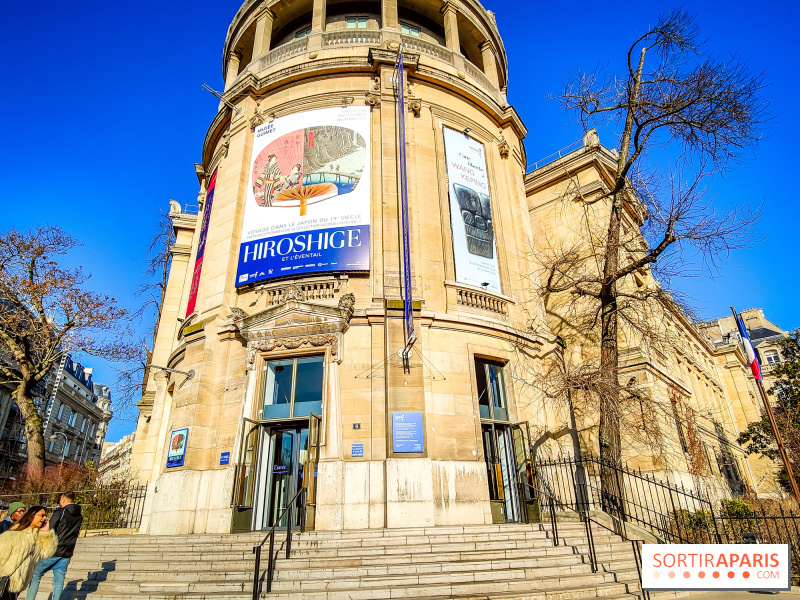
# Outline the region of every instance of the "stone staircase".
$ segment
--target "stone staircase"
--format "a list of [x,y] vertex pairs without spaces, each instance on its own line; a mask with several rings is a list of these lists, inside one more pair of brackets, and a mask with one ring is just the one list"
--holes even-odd
[[[640,593],[631,544],[596,526],[593,530],[599,565],[598,572],[592,574],[583,524],[559,523],[559,546],[553,546],[548,525],[502,525],[322,532],[310,532],[293,536],[292,555],[287,561],[283,552],[278,560],[271,593],[260,596],[280,600],[360,600],[404,598],[479,600],[578,600],[597,597],[632,600]],[[261,540],[262,533],[236,535],[110,536],[81,538],[68,572],[63,600],[119,600],[132,598],[154,600],[235,600],[252,598],[253,545]],[[46,575],[36,600],[48,600],[52,579]],[[265,545],[261,567],[266,570],[267,549]],[[275,546],[284,548],[282,537]],[[652,594],[661,598],[675,594]]]

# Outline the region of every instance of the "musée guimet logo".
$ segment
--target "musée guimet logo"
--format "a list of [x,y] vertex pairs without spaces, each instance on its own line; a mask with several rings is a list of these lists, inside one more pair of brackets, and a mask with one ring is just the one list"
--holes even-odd
[[764,591],[791,590],[791,556],[789,546],[784,544],[644,544],[642,548],[642,586],[645,591],[721,590]]

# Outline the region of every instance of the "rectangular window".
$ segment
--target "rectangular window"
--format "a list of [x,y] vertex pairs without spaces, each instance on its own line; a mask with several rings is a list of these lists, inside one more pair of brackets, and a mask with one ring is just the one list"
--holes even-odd
[[262,419],[286,418],[307,416],[311,413],[321,414],[324,356],[314,356],[268,361],[266,368],[266,376]]
[[480,414],[481,418],[504,421],[508,420],[506,393],[503,371],[504,367],[501,363],[479,359],[475,359],[477,386],[478,390]]
[[48,452],[52,452],[54,447],[55,441],[53,440],[51,440],[48,447]]
[[83,419],[82,420],[81,426],[80,430],[82,434],[85,430],[87,422],[87,419],[85,418]]
[[68,456],[70,444],[69,440],[66,440],[62,449],[62,453],[64,457]]
[[346,23],[347,29],[367,29],[367,17],[353,17],[351,18],[347,18]]
[[311,34],[312,29],[311,27],[307,27],[307,28],[302,29],[295,34],[295,38],[298,39],[303,38]]
[[68,425],[74,427],[76,422],[77,417],[77,413],[75,411],[71,411],[70,416],[68,421]]
[[420,37],[420,30],[419,28],[409,24],[401,22],[401,33],[412,36],[416,37]]
[[59,407],[59,409],[57,415],[57,419],[61,421],[65,405],[61,404]]
[[772,350],[766,352],[765,355],[766,362],[770,365],[776,364],[780,362],[780,357],[777,351]]

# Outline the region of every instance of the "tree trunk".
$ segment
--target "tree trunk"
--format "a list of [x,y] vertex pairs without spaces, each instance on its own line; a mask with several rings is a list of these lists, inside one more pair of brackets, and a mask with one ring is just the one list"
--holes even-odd
[[35,480],[39,480],[44,476],[45,460],[45,453],[43,423],[33,400],[28,394],[32,383],[24,380],[16,389],[14,398],[24,422],[27,445],[27,454],[28,476]]
[[611,208],[604,263],[604,283],[601,290],[601,374],[606,383],[601,385],[599,392],[599,445],[601,464],[601,484],[603,509],[609,514],[624,521],[623,506],[623,493],[618,469],[621,465],[621,440],[619,406],[618,322],[616,288],[616,276],[619,266],[620,210],[622,202],[622,192],[618,191],[614,196]]

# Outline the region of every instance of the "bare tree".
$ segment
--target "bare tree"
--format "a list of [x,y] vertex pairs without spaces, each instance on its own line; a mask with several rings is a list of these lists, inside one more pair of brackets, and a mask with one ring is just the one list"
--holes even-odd
[[60,265],[57,260],[79,245],[78,241],[57,227],[39,226],[27,232],[13,230],[0,234],[0,382],[13,387],[13,398],[24,421],[28,456],[28,475],[37,480],[44,473],[45,453],[43,435],[43,422],[31,394],[33,387],[45,379],[66,352],[84,354],[115,361],[126,361],[132,356],[132,346],[124,341],[127,336],[128,314],[113,297],[88,290],[85,285],[88,278],[80,268],[71,268]]
[[[642,394],[619,379],[621,324],[639,339],[664,339],[650,315],[652,309],[677,311],[676,298],[662,287],[674,275],[687,273],[687,250],[702,254],[701,269],[715,266],[718,258],[751,242],[750,229],[758,215],[739,208],[719,213],[708,194],[709,178],[726,170],[759,140],[759,126],[766,120],[766,106],[759,96],[765,87],[763,74],[752,73],[746,64],[734,58],[725,60],[703,54],[694,18],[680,9],[663,16],[628,48],[625,66],[619,74],[600,71],[579,75],[567,83],[558,98],[565,109],[576,115],[586,131],[595,126],[621,127],[614,170],[605,174],[611,185],[589,198],[582,195],[579,186],[565,193],[600,220],[590,239],[569,247],[557,244],[544,260],[543,294],[574,302],[574,328],[582,330],[599,345],[599,360],[573,384],[594,394],[599,421],[598,438],[600,456],[612,465],[621,463],[621,421]],[[651,272],[663,282],[641,287],[631,283],[634,276]],[[603,486],[614,492],[615,484],[611,477],[603,477]]]

